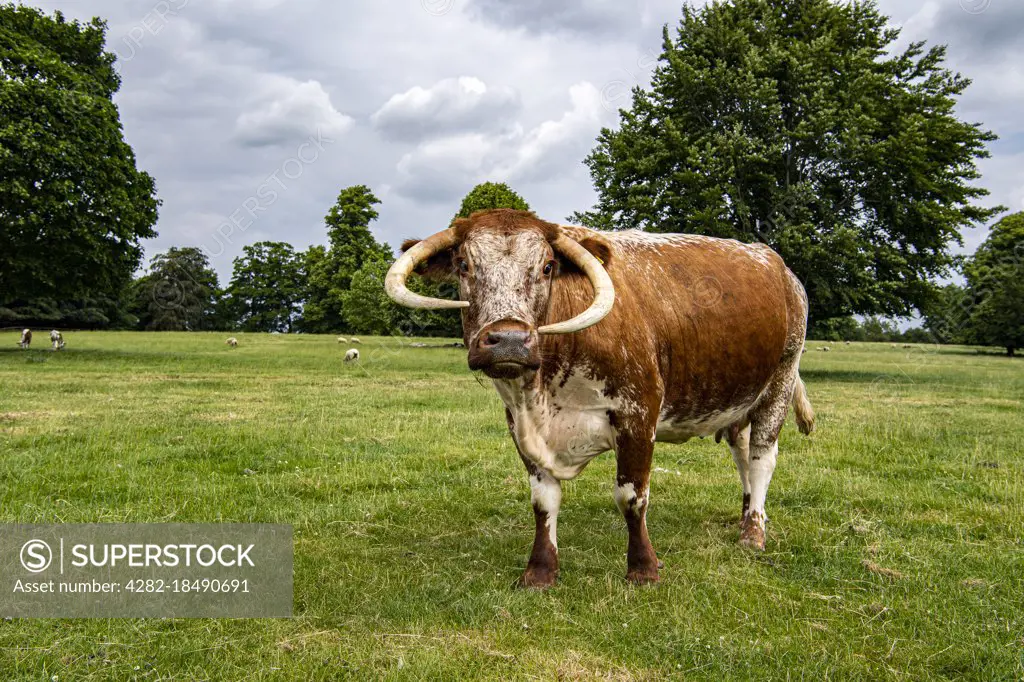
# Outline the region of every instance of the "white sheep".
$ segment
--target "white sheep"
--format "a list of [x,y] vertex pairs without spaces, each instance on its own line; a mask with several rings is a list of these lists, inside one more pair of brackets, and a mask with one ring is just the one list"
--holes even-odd
[[826,346],[822,347],[818,348],[820,349],[817,349],[823,352],[828,352],[831,350],[830,347]]
[[348,341],[345,337],[339,336],[338,338],[337,336],[337,341],[339,344],[343,344],[348,342]]
[[227,339],[225,343],[231,347],[235,349],[238,345],[238,341],[235,337],[231,337]]
[[349,363],[347,362],[357,361],[359,358],[359,351],[356,349],[349,349],[346,353],[344,357],[344,362]]
[[354,344],[361,344],[361,340],[355,337],[351,337],[353,338],[350,338],[350,342]]

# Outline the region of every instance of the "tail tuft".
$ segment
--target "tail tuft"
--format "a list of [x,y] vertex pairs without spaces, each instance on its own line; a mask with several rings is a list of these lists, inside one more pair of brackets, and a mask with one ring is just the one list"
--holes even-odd
[[801,433],[808,435],[814,430],[814,425],[815,417],[814,410],[808,398],[806,388],[801,378],[797,375],[793,393],[792,403],[794,408],[795,416],[798,427]]

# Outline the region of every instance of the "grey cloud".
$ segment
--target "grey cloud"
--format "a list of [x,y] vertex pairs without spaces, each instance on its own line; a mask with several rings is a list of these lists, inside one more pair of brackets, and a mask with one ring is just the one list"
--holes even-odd
[[417,141],[447,133],[504,129],[520,111],[521,105],[518,94],[512,88],[489,86],[478,78],[464,76],[441,80],[428,88],[417,86],[391,97],[371,118],[375,127],[386,136],[400,141]]
[[957,2],[950,1],[939,4],[933,28],[934,33],[940,37],[939,42],[949,42],[951,51],[981,62],[998,62],[1020,57],[1024,51],[1024,2],[994,2],[990,0],[961,0]]
[[[571,0],[472,0],[469,9],[474,16],[498,26],[520,28],[538,34],[563,33],[584,36],[596,36],[614,39],[635,39],[640,29],[652,23],[652,17],[656,16],[663,21],[664,12],[659,11],[667,4],[658,0],[593,0],[584,3]],[[677,10],[679,3],[673,3]]]

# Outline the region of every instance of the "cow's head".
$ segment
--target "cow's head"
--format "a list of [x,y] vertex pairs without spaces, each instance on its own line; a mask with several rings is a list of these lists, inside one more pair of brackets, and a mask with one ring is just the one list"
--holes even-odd
[[[609,258],[608,246],[597,237],[577,242],[564,233],[558,225],[542,221],[529,212],[504,209],[476,212],[468,218],[456,220],[450,228],[421,241],[411,240],[402,245],[405,252],[392,266],[385,283],[387,292],[397,303],[414,308],[462,308],[464,337],[469,353],[469,368],[482,370],[492,378],[515,378],[541,367],[538,334],[563,334],[582,330],[600,321],[610,311],[615,298],[613,284],[601,263]],[[547,316],[553,282],[558,277],[581,272],[592,282],[595,302],[588,309],[570,320],[541,326]],[[460,300],[455,301],[424,297],[407,290],[405,280],[414,270],[429,278],[454,278],[459,282]]]

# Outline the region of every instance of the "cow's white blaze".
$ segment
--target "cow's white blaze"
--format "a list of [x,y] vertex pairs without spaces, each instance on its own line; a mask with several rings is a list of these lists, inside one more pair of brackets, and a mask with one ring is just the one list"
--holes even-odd
[[[486,232],[475,235],[463,244],[465,255],[472,268],[471,276],[461,278],[460,291],[462,299],[475,302],[477,331],[490,324],[505,320],[511,320],[533,324],[538,297],[548,295],[547,284],[541,286],[540,275],[545,261],[544,256],[551,251],[542,235],[531,231],[525,231],[508,236]],[[496,293],[492,295],[473,297],[474,290]],[[475,337],[469,343],[475,343]]]

